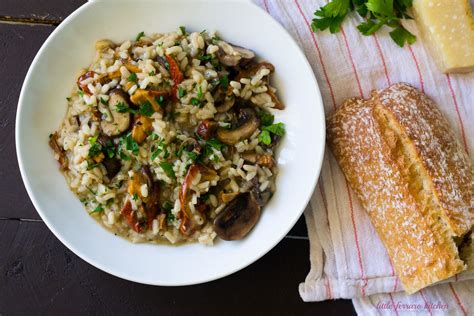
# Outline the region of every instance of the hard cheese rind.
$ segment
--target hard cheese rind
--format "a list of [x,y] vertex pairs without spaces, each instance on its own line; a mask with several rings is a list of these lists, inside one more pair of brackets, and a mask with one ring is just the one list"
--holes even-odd
[[442,71],[446,73],[457,72],[468,72],[474,70],[474,21],[468,0],[414,0],[413,3],[415,18],[420,27],[425,39],[430,47],[436,61]]

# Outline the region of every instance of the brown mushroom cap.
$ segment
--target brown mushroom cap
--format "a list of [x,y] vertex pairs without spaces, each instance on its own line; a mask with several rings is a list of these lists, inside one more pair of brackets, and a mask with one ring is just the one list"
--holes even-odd
[[218,236],[224,240],[239,240],[246,236],[256,224],[261,214],[261,207],[252,192],[245,193],[242,193],[231,201],[217,216],[214,221],[214,229]]
[[220,48],[217,53],[217,57],[222,64],[232,67],[237,65],[242,62],[247,62],[255,58],[255,53],[248,49],[230,44],[224,41],[220,41],[216,44]]
[[260,121],[254,109],[250,108],[244,108],[239,111],[239,121],[243,122],[240,126],[236,128],[231,130],[223,128],[219,128],[217,131],[217,138],[224,143],[228,145],[234,145],[243,140],[248,138],[256,131],[260,124]]
[[111,116],[110,118],[105,119],[101,120],[101,128],[103,133],[108,136],[116,136],[127,130],[129,128],[131,120],[130,117],[130,113],[126,112],[122,113],[118,112],[117,105],[121,103],[128,105],[128,102],[124,96],[124,91],[117,89],[111,91],[108,106]]

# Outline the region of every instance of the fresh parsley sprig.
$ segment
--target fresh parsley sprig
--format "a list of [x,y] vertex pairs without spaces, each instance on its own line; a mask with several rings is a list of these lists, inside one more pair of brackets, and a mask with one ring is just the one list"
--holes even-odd
[[412,0],[332,0],[332,1],[315,11],[311,26],[313,31],[329,29],[330,33],[336,33],[340,31],[342,22],[350,11],[355,11],[366,20],[357,26],[358,30],[364,35],[369,36],[378,31],[381,27],[385,25],[393,29],[389,34],[396,44],[402,47],[407,43],[412,44],[416,41],[416,37],[401,25],[401,19],[411,19],[407,12],[412,5]]

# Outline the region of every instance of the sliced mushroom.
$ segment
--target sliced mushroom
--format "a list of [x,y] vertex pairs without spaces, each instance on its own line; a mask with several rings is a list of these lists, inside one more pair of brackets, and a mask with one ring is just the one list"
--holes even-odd
[[229,203],[216,217],[214,223],[214,229],[218,236],[224,240],[239,240],[246,236],[256,224],[261,214],[261,207],[255,197],[254,192],[248,192],[246,193],[242,193]]
[[[116,174],[120,171],[121,167],[121,162],[118,158],[114,157],[110,157],[107,155],[105,155],[104,160],[103,158],[102,163],[106,170],[107,174],[107,176],[110,180],[115,177]],[[100,134],[97,141],[101,144],[102,148],[111,147],[115,147],[115,144],[114,144],[112,139],[105,135],[101,134]]]
[[[258,63],[253,63],[245,68],[241,69],[234,80],[239,82],[241,78],[250,78],[256,74],[259,70],[264,69],[268,69],[272,74],[275,70],[275,68],[273,64],[266,62],[260,62]],[[264,78],[268,78],[268,75],[267,77]]]
[[64,149],[57,143],[58,135],[56,131],[55,133],[54,133],[50,135],[49,144],[50,146],[56,154],[56,159],[59,163],[61,168],[61,170],[67,170],[68,166],[68,162]]
[[217,138],[224,143],[228,145],[234,145],[243,140],[248,138],[256,131],[260,124],[260,121],[255,111],[251,108],[244,108],[240,109],[238,117],[241,126],[231,130],[223,128],[219,128],[217,131]]
[[123,104],[128,105],[127,101],[122,90],[115,90],[111,91],[108,105],[110,113],[112,117],[110,118],[101,120],[101,128],[103,133],[108,136],[115,136],[120,134],[128,129],[130,125],[130,113],[126,112],[120,113],[117,108],[118,104]]
[[216,44],[220,48],[217,53],[217,57],[221,63],[227,66],[233,67],[237,65],[242,62],[247,62],[255,58],[255,53],[252,51],[242,47],[232,45],[224,41],[220,41]]
[[223,103],[219,105],[216,105],[216,111],[219,113],[224,113],[231,109],[234,106],[235,102],[235,98],[232,96],[228,97],[226,97]]
[[275,165],[275,162],[273,158],[270,154],[258,154],[254,152],[247,152],[242,154],[242,158],[246,161],[251,163],[253,164],[257,164],[266,167],[270,169]]
[[231,88],[225,89],[221,84],[218,89],[216,91],[213,97],[215,101],[215,107],[217,112],[220,113],[224,113],[228,111],[233,107],[236,102],[236,101]]
[[138,115],[137,115],[134,122],[132,130],[132,137],[138,144],[142,144],[148,135],[153,129],[152,125],[152,121],[149,117]]

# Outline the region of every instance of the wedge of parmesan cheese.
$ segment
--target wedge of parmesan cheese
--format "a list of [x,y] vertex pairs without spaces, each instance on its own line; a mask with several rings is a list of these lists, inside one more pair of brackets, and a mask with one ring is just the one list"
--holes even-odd
[[459,72],[468,72],[474,70],[474,20],[468,0],[413,0],[413,6],[415,19],[420,27],[424,38],[431,50],[437,63],[442,71],[446,73]]

